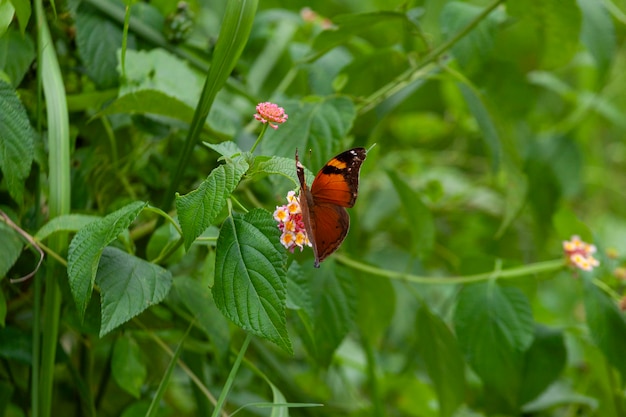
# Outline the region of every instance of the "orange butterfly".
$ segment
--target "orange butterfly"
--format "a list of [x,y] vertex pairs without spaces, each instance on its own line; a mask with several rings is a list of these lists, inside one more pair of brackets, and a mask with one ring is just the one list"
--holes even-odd
[[313,248],[315,257],[315,267],[319,269],[319,264],[332,253],[337,250],[347,234],[349,227],[350,219],[345,207],[353,207],[357,198],[360,167],[366,157],[366,150],[362,148],[353,148],[334,157],[319,171],[309,189],[306,184],[305,179],[304,168],[299,160],[297,150],[295,155],[297,175],[300,182],[299,202],[306,231]]

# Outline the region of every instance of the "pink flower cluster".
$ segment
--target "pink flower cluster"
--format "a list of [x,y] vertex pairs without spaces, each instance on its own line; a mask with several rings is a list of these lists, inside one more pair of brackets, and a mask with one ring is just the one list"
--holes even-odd
[[255,119],[263,123],[269,123],[269,126],[276,130],[278,128],[278,124],[281,124],[287,121],[288,116],[285,112],[284,108],[280,107],[274,103],[268,102],[261,102],[256,107],[257,112],[254,116]]
[[597,251],[595,245],[589,244],[581,240],[579,236],[573,235],[570,241],[563,241],[563,249],[570,265],[585,271],[591,271],[601,263],[592,255]]
[[292,252],[298,246],[302,252],[304,246],[312,246],[312,245],[307,235],[305,226],[303,220],[299,200],[294,191],[290,191],[287,196],[288,204],[281,206],[277,206],[273,216],[278,223],[278,227],[282,233],[280,240],[281,244]]

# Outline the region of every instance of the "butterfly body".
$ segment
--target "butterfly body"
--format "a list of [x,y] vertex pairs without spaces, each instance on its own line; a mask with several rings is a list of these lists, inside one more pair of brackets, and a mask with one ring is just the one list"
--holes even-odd
[[338,249],[348,232],[350,223],[350,218],[345,208],[353,207],[357,197],[360,167],[366,156],[366,150],[362,148],[353,148],[334,157],[318,172],[310,188],[306,184],[303,165],[299,162],[297,151],[296,155],[296,165],[297,173],[300,183],[300,194],[299,201],[302,212],[302,218],[315,255],[315,267],[319,267],[320,263],[331,254]]

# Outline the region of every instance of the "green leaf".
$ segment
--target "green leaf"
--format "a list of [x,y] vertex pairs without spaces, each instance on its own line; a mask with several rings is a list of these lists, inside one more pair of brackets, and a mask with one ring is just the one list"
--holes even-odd
[[[295,155],[292,158],[272,156],[274,157],[259,156],[255,157],[254,162],[248,171],[247,176],[255,179],[264,175],[272,174],[277,175],[281,175],[292,180],[296,186],[299,186],[299,181],[296,172],[295,159]],[[305,167],[305,177],[308,184],[312,182],[314,177],[313,173]]]
[[292,352],[291,343],[287,333],[285,308],[286,304],[286,253],[280,242],[280,232],[271,214],[263,209],[255,209],[242,216],[237,214],[227,218],[221,228],[217,243],[215,281],[212,291],[215,302],[219,310],[237,325],[249,332],[271,341],[287,351]]
[[147,375],[147,368],[144,362],[144,355],[136,341],[128,335],[123,335],[117,339],[114,345],[111,363],[111,370],[113,378],[118,385],[124,390],[136,398],[140,398],[141,390]]
[[[117,61],[117,51],[122,47],[122,27],[107,19],[95,11],[93,7],[81,1],[76,13],[76,45],[88,74],[100,88],[114,87],[118,84]],[[134,35],[129,34],[126,45],[130,49],[134,49],[135,45]]]
[[[456,43],[452,46],[452,53],[461,66],[467,69],[468,67],[473,69],[472,65],[483,64],[476,61],[486,61],[489,57],[493,49],[496,32],[499,24],[503,22],[505,18],[504,13],[497,9],[484,19],[471,31]],[[464,28],[479,15],[483,12],[483,7],[457,1],[447,2],[441,13],[441,26],[444,36],[449,39],[453,37]]]
[[314,269],[310,266],[309,278],[311,283],[311,294],[313,303],[314,315],[312,320],[313,326],[313,346],[307,346],[312,355],[320,366],[325,367],[329,366],[335,351],[348,333],[354,326],[356,312],[355,291],[353,279],[348,270],[338,267],[333,261],[327,261],[318,269]]
[[362,32],[369,32],[374,24],[387,23],[400,26],[404,24],[412,25],[406,15],[403,13],[391,11],[378,11],[369,13],[340,15],[333,18],[333,23],[337,28],[321,31],[315,39],[313,43],[314,54],[304,59],[311,62],[327,52],[331,49],[347,42],[354,36]]
[[359,274],[354,277],[357,305],[355,320],[362,336],[366,338],[374,346],[378,344],[389,328],[395,312],[396,304],[396,295],[391,280],[373,276],[368,274]]
[[308,281],[307,281],[300,265],[296,262],[292,262],[287,272],[287,295],[286,304],[287,308],[294,310],[303,310],[309,318],[313,317],[314,313],[311,295]]
[[584,241],[589,242],[593,242],[593,234],[587,225],[579,219],[573,211],[566,207],[562,207],[552,216],[552,223],[557,232],[558,237],[562,240],[569,240],[572,236],[577,235]]
[[29,69],[35,58],[35,46],[31,37],[27,34],[23,34],[10,28],[4,36],[0,37],[0,67],[10,78],[13,87],[18,87]]
[[268,132],[262,144],[264,154],[293,158],[296,148],[299,150],[303,164],[321,168],[329,159],[344,149],[343,139],[351,129],[356,116],[356,112],[353,102],[346,97],[339,96],[321,98],[317,97],[310,97],[298,102],[294,101],[286,101],[283,106],[290,119],[274,132]]
[[68,214],[56,217],[52,219],[38,230],[34,237],[37,240],[42,241],[46,239],[51,235],[57,232],[63,231],[70,232],[76,232],[90,223],[91,223],[102,218],[93,215],[75,214]]
[[527,34],[536,38],[536,44],[540,49],[541,67],[550,69],[565,65],[570,61],[578,49],[578,42],[581,26],[581,12],[575,0],[546,0],[539,2],[532,0],[518,0],[507,4],[507,12],[514,18],[518,20],[517,24],[525,26]]
[[562,331],[552,329],[538,325],[535,329],[535,336],[532,344],[525,354],[520,397],[521,403],[525,404],[534,399],[559,377],[565,366],[567,357],[564,339]]
[[608,360],[621,374],[622,380],[626,380],[626,357],[623,355],[626,350],[626,321],[623,314],[618,308],[615,301],[610,298],[607,294],[589,280],[585,280],[584,287],[584,302],[588,328],[592,338],[595,343],[600,349]]
[[193,117],[193,108],[181,101],[177,98],[156,90],[142,90],[121,95],[99,113],[104,115],[121,113],[126,114],[152,114],[176,119],[186,123],[190,123]]
[[31,334],[14,327],[5,327],[0,329],[0,357],[8,360],[11,362],[16,361],[28,365],[32,365],[32,343],[33,343]]
[[463,403],[465,396],[465,365],[461,351],[453,334],[440,317],[431,312],[426,304],[422,303],[417,312],[417,317],[416,321],[419,353],[425,363],[428,374],[434,385],[439,401],[440,417],[446,417],[452,416],[458,407]]
[[15,264],[21,253],[24,246],[19,234],[5,223],[0,221],[0,248],[3,248],[0,251],[0,282],[14,264]]
[[502,237],[502,235],[515,219],[518,215],[526,203],[526,199],[528,191],[528,181],[523,172],[510,162],[505,160],[503,164],[503,170],[505,174],[505,180],[506,184],[505,193],[505,201],[504,214],[499,228],[496,234],[496,238]]
[[503,287],[492,281],[464,286],[460,293],[454,316],[454,324],[459,343],[469,363],[483,381],[487,389],[503,398],[509,407],[518,408],[518,397],[521,387],[521,375],[524,353],[533,342],[534,326],[530,305],[524,294],[516,287]]
[[436,232],[433,215],[422,201],[419,195],[415,192],[392,170],[387,172],[402,203],[403,211],[407,220],[408,229],[412,237],[411,242],[411,246],[413,254],[422,258],[426,258],[431,251],[434,245]]
[[10,24],[13,19],[15,12],[15,10],[12,4],[9,0],[0,0],[0,37],[2,37],[7,30]]
[[15,10],[20,27],[20,33],[24,34],[32,12],[31,5],[29,0],[10,0]]
[[14,89],[7,83],[0,79],[0,167],[10,194],[16,202],[21,203],[25,180],[28,176],[34,155],[34,147],[33,143],[34,133],[25,110],[18,98]]
[[162,301],[170,290],[172,279],[171,273],[158,265],[143,260],[114,247],[105,247],[102,253],[97,272],[96,281],[100,289],[102,314],[100,338],[122,324],[135,317],[152,305],[157,304]]
[[215,220],[226,204],[227,200],[239,183],[241,178],[248,168],[247,162],[242,158],[238,158],[229,163],[219,166],[213,170],[197,189],[183,196],[177,194],[175,202],[179,220],[183,233],[186,248],[190,247],[197,237],[201,235]]
[[244,153],[235,142],[231,141],[226,141],[216,144],[212,144],[207,142],[203,142],[203,144],[216,152],[221,155],[225,157],[230,158],[234,155],[238,154],[242,154]]
[[3,291],[0,291],[0,327],[4,327],[5,325],[6,316],[7,312],[7,302]]
[[488,110],[482,100],[473,89],[463,83],[459,83],[458,86],[460,91],[463,96],[470,111],[476,120],[480,128],[484,142],[489,152],[492,162],[492,169],[494,173],[499,170],[502,153],[501,142],[497,131]]
[[616,47],[616,43],[615,28],[610,14],[602,2],[598,2],[594,0],[578,0],[577,2],[582,14],[582,24],[581,39],[583,43],[596,62],[600,73],[605,74],[609,67],[613,59]]
[[76,304],[79,317],[83,318],[87,305],[90,301],[99,261],[105,247],[114,240],[130,225],[147,204],[143,202],[134,202],[114,212],[99,220],[89,223],[76,234],[70,244],[68,254],[68,275],[70,288]]

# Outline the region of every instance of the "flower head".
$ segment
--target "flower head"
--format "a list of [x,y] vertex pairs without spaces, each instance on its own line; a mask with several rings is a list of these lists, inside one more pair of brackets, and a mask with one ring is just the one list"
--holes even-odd
[[563,249],[570,265],[585,271],[590,271],[599,265],[599,261],[592,256],[597,250],[595,246],[581,240],[579,236],[575,235],[568,241],[563,241]]
[[287,198],[288,204],[281,206],[277,206],[274,214],[274,218],[278,223],[278,228],[282,232],[280,240],[281,244],[292,252],[298,246],[302,252],[304,246],[312,246],[312,245],[306,233],[306,228],[303,220],[298,197],[297,198],[294,191],[289,191]]
[[287,121],[288,117],[284,110],[284,108],[280,107],[273,103],[269,102],[262,102],[264,103],[259,103],[256,107],[257,112],[254,116],[255,119],[264,123],[269,123],[269,126],[276,130],[278,128],[278,124],[281,124]]

